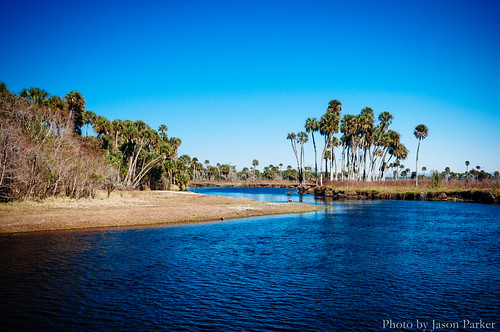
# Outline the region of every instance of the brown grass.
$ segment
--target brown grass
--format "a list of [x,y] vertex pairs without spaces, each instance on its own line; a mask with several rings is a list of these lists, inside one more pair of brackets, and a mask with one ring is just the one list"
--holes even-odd
[[97,198],[92,200],[86,199],[77,200],[65,198],[59,198],[37,202],[20,202],[0,205],[0,233],[9,233],[53,230],[114,227],[210,221],[225,219],[277,214],[308,212],[322,209],[318,206],[298,203],[268,203],[251,200],[202,195],[185,192],[160,192],[156,191],[142,192],[122,192],[113,192],[110,198],[106,198],[105,193],[99,193]]
[[419,180],[419,187],[415,187],[415,180],[409,179],[404,179],[400,180],[393,180],[369,182],[359,181],[327,181],[323,184],[338,190],[357,190],[366,191],[375,190],[383,192],[411,192],[435,190],[438,191],[449,191],[472,190],[489,190],[496,191],[500,190],[500,181],[496,180],[475,181],[441,180],[437,188],[433,188],[433,183],[431,179]]

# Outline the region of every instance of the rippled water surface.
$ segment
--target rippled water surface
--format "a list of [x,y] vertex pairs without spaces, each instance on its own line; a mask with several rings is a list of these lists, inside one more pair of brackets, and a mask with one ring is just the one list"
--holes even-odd
[[[494,322],[500,327],[500,206],[460,203],[404,201],[356,201],[323,203],[310,196],[302,196],[304,202],[329,205],[326,211],[294,215],[251,218],[185,226],[97,231],[61,232],[0,237],[0,321],[2,330],[287,330],[379,331],[383,330],[383,319],[398,322],[461,322],[465,319]],[[197,190],[204,193],[286,202],[288,190],[260,188],[244,189],[205,188]],[[293,191],[291,198],[297,201],[302,197]]]

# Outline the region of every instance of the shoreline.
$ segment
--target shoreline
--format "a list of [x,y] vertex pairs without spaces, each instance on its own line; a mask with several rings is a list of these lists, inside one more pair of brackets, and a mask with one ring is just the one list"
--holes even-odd
[[80,230],[128,228],[169,225],[189,224],[259,216],[310,212],[322,210],[322,206],[299,203],[272,203],[256,201],[248,199],[230,198],[218,196],[211,196],[193,193],[166,191],[115,191],[107,198],[105,192],[100,192],[96,198],[78,200],[66,198],[49,199],[42,202],[33,202],[29,201],[0,204],[0,235],[67,230]]
[[207,182],[196,182],[191,184],[191,187],[251,187],[274,188],[299,189],[299,193],[306,194],[311,194],[320,198],[325,198],[333,200],[395,200],[414,200],[429,201],[462,202],[500,205],[500,189],[496,188],[489,189],[481,188],[462,189],[444,188],[429,188],[423,187],[419,188],[411,187],[388,187],[346,186],[339,186],[331,185],[317,186],[313,184],[306,184],[305,188],[300,188],[297,183],[271,182]]

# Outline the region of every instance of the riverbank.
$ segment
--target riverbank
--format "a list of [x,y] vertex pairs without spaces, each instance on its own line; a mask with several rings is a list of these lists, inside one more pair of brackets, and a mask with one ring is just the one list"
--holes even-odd
[[463,190],[461,189],[441,189],[437,188],[429,189],[423,188],[419,190],[418,188],[392,188],[376,189],[342,188],[338,188],[330,186],[320,186],[307,189],[302,192],[312,194],[319,197],[329,198],[334,200],[347,199],[368,199],[391,200],[413,200],[436,201],[463,202],[468,202],[488,204],[499,204],[500,200],[500,193],[498,190],[478,189]]
[[483,182],[467,181],[444,181],[439,187],[433,188],[431,180],[425,180],[419,181],[420,186],[416,189],[414,180],[392,180],[381,182],[341,181],[331,182],[327,185],[321,186],[317,186],[313,183],[308,183],[301,189],[297,182],[280,181],[232,182],[194,182],[190,186],[217,187],[258,187],[281,188],[298,189],[300,193],[312,194],[318,197],[326,198],[335,200],[350,199],[407,200],[421,200],[438,201],[461,202],[470,202],[488,204],[500,204],[500,186],[498,181]]
[[324,208],[320,206],[298,203],[273,203],[261,202],[248,199],[241,199],[204,195],[187,192],[152,191],[115,191],[108,199],[103,191],[94,199],[83,199],[77,200],[66,198],[49,199],[42,202],[19,202],[0,205],[0,233],[12,233],[93,228],[129,227],[134,226],[202,222],[267,215],[297,213],[316,211]]

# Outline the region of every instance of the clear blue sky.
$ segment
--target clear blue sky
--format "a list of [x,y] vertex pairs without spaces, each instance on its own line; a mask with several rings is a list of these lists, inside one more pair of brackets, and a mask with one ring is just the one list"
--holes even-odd
[[[307,117],[319,117],[325,112],[329,99],[340,99],[344,112],[356,114],[367,105],[379,113],[387,110],[395,116],[392,128],[399,132],[410,153],[404,164],[413,170],[417,141],[412,134],[415,126],[423,122],[429,129],[429,137],[422,142],[419,166],[441,170],[448,166],[457,171],[465,171],[465,159],[490,171],[500,170],[500,109],[497,101],[500,89],[500,1],[472,1],[108,1],[2,1],[0,13],[0,78],[14,93],[33,86],[61,96],[72,90],[80,91],[87,101],[87,108],[110,119],[141,119],[156,129],[162,123],[167,125],[169,135],[182,138],[180,152],[216,163],[230,163],[241,167],[250,166],[253,159],[258,159],[262,167],[268,163],[296,166],[286,133],[302,131]],[[313,164],[312,145],[307,145],[307,164]]]

